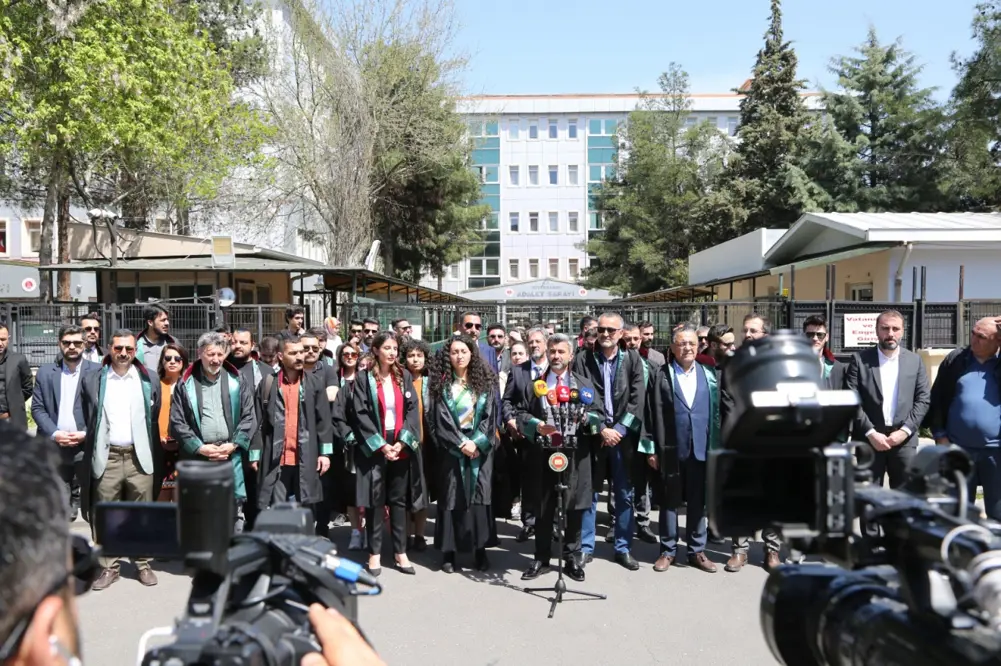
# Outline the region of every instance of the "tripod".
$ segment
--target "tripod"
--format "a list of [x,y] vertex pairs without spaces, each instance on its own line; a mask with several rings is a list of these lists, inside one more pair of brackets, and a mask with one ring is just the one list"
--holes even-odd
[[[575,466],[575,449],[543,445],[543,450],[553,455],[557,452],[564,454],[568,463],[563,470],[557,472],[557,481],[555,487],[558,499],[557,508],[557,515],[559,528],[557,543],[561,561],[563,557],[564,538],[566,527],[566,493],[570,488],[567,482],[567,471],[571,473]],[[607,600],[606,595],[572,589],[568,589],[564,580],[563,565],[558,567],[558,577],[553,587],[524,588],[525,593],[551,591],[555,594],[552,599],[548,619],[553,618],[557,605],[563,601],[564,594],[570,593],[593,599]]]

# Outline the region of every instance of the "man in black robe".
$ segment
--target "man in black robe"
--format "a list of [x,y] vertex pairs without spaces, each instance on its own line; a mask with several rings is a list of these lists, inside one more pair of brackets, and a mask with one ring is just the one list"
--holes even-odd
[[[542,452],[538,436],[550,436],[558,432],[554,410],[544,397],[536,396],[533,382],[520,382],[524,395],[515,403],[515,414],[519,428],[528,440],[527,445],[540,450],[539,461],[543,466],[541,476],[532,479],[540,484],[537,489],[539,513],[536,523],[535,558],[522,577],[523,581],[534,579],[549,568],[552,546],[552,530],[557,501],[556,486],[560,476],[549,467],[549,452]],[[577,430],[577,447],[564,452],[574,460],[566,472],[569,489],[563,551],[564,573],[578,582],[584,580],[583,557],[581,551],[581,533],[583,512],[591,506],[592,496],[591,471],[591,448],[595,446],[597,429],[604,421],[602,403],[596,399],[587,408],[585,415]],[[571,343],[566,335],[556,334],[548,338],[547,352],[549,368],[537,381],[545,383],[549,392],[563,387],[580,392],[587,390],[594,396],[594,387],[586,378],[570,371],[573,355]]]

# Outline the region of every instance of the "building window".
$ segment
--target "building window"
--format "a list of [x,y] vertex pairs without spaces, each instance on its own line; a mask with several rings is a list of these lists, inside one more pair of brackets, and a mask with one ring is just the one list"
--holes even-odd
[[548,123],[548,135],[549,139],[558,139],[558,121],[554,119],[550,119]]
[[568,212],[568,231],[571,233],[579,233],[579,213],[575,211],[570,211],[572,212]]
[[615,135],[617,131],[618,121],[614,119],[590,119],[588,125],[588,134],[594,136],[608,136]]
[[509,140],[519,140],[520,128],[520,120],[510,120],[509,123]]
[[575,258],[569,258],[568,261],[568,275],[571,280],[576,280],[579,276],[579,260]]
[[528,181],[528,185],[533,186],[539,186],[539,167],[536,165],[530,165],[528,168],[529,177]]
[[483,137],[484,135],[484,123],[481,121],[471,121],[468,126],[469,128],[469,135],[474,138]]
[[862,284],[854,284],[848,285],[847,289],[846,300],[862,302],[873,302],[873,283],[864,283]]
[[24,222],[26,245],[30,253],[38,254],[40,250],[41,232],[41,220],[25,220]]
[[499,183],[499,167],[495,166],[485,166],[484,169],[484,183],[493,184]]
[[549,224],[549,233],[559,233],[559,216],[558,212],[549,212],[548,216]]
[[697,117],[693,116],[688,116],[685,120],[685,128],[692,128],[696,126],[698,122]]
[[603,229],[603,222],[602,217],[600,212],[594,211],[589,213],[589,229],[596,231]]
[[513,280],[519,279],[519,259],[509,259],[509,278]]
[[539,259],[528,259],[529,267],[529,279],[539,279]]
[[488,137],[499,137],[499,123],[496,121],[487,121],[485,124],[485,135]]
[[718,126],[718,117],[715,116],[711,116],[706,119],[706,123],[711,127],[713,128],[717,128]]
[[568,139],[578,139],[578,127],[576,118],[568,121],[567,129]]
[[519,228],[520,218],[519,213],[513,212],[509,214],[509,227],[511,232],[515,233],[519,232]]
[[579,165],[568,165],[568,185],[575,186],[579,184]]
[[473,168],[476,176],[480,183],[486,183],[486,167],[482,166],[475,166]]
[[727,117],[727,134],[732,137],[736,136],[738,128],[739,118],[731,116],[732,117]]
[[534,140],[539,138],[538,123],[535,121],[530,121],[529,126],[528,134],[528,138]]
[[448,278],[455,280],[459,279],[459,264],[454,264],[448,267]]
[[594,183],[598,183],[604,180],[612,180],[615,176],[615,166],[611,164],[604,165],[589,165],[589,182]]
[[509,166],[509,180],[511,186],[519,186],[519,166]]
[[539,212],[529,212],[529,231],[535,233],[539,232]]
[[8,252],[8,224],[7,220],[0,220],[0,254],[6,255]]
[[559,279],[559,258],[553,258],[548,261],[548,278]]
[[558,165],[551,165],[548,167],[549,181],[549,185],[558,185],[558,176],[559,170]]

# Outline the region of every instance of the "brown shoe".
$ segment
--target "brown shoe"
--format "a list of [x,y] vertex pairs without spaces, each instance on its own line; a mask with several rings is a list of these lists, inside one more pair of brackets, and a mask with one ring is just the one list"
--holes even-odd
[[737,552],[732,555],[727,562],[724,568],[726,572],[739,572],[743,566],[747,563],[747,554],[742,552]]
[[158,584],[158,579],[152,570],[149,567],[139,570],[138,575],[139,582],[143,585],[149,587],[154,586]]
[[708,573],[713,573],[717,572],[717,566],[708,558],[704,552],[698,552],[694,557],[689,557],[688,562],[689,565]]
[[94,583],[91,589],[95,591],[100,591],[107,588],[119,579],[120,575],[119,571],[111,568],[105,568],[98,579]]
[[674,562],[675,557],[663,554],[656,561],[653,568],[655,572],[666,572]]
[[764,569],[767,571],[771,571],[777,567],[780,566],[781,562],[780,557],[778,552],[771,551],[767,552],[764,564]]

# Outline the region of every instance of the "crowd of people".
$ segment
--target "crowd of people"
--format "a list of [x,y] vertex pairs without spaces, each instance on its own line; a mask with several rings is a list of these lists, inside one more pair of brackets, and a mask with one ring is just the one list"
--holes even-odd
[[[718,567],[706,554],[707,542],[730,543],[729,573],[746,566],[751,535],[710,535],[706,515],[706,464],[734,407],[726,382],[726,366],[737,345],[769,335],[773,324],[763,314],[750,313],[737,331],[724,324],[707,327],[684,323],[672,328],[668,349],[655,350],[656,329],[650,322],[626,322],[618,312],[583,318],[574,338],[545,325],[511,329],[468,311],[456,321],[454,333],[437,351],[415,336],[408,320],[395,320],[385,329],[374,319],[351,321],[343,339],[339,320],[329,316],[319,328],[305,328],[303,308],[289,307],[284,330],[256,341],[248,328],[222,326],[199,336],[196,349],[187,350],[170,335],[170,311],[150,304],[142,331],[117,330],[102,336],[100,319],[91,315],[58,330],[59,358],[31,375],[24,357],[8,349],[9,332],[0,325],[0,419],[26,429],[26,399],[39,434],[57,445],[71,522],[80,510],[87,520],[96,501],[173,501],[177,460],[204,460],[232,466],[238,530],[248,528],[262,509],[291,500],[313,509],[317,534],[329,535],[331,526],[350,525],[349,549],[367,553],[367,570],[380,575],[386,527],[395,569],[416,575],[407,553],[436,547],[445,574],[469,565],[483,572],[491,568],[487,550],[498,545],[497,520],[520,521],[519,543],[535,538],[534,557],[521,579],[531,580],[550,570],[554,541],[563,536],[559,564],[571,579],[582,581],[599,533],[598,495],[608,481],[609,524],[603,539],[614,547],[614,561],[631,572],[642,567],[632,553],[634,539],[660,545],[653,571],[666,572],[679,561],[681,540],[688,566],[712,574]],[[989,317],[974,324],[968,346],[949,354],[932,386],[920,356],[904,347],[904,316],[888,309],[876,321],[878,344],[840,363],[829,350],[830,325],[821,314],[808,317],[801,328],[817,355],[817,381],[827,388],[857,391],[862,406],[845,438],[868,442],[875,452],[874,478],[898,486],[917,448],[919,429],[928,426],[937,442],[954,442],[970,452],[976,466],[970,484],[983,487],[987,516],[1001,520],[999,321]],[[551,397],[562,390],[595,396],[569,427]],[[780,565],[783,545],[779,533],[764,529],[765,569]],[[549,447],[566,435],[569,472],[549,467]],[[120,578],[120,562],[108,558],[92,589],[103,590]],[[556,484],[560,473],[569,478],[565,522],[558,522]],[[133,562],[142,585],[158,584],[148,559]],[[686,534],[679,534],[679,509],[686,509]],[[428,533],[428,509],[435,505],[434,531]],[[649,514],[660,511],[655,529]]]

